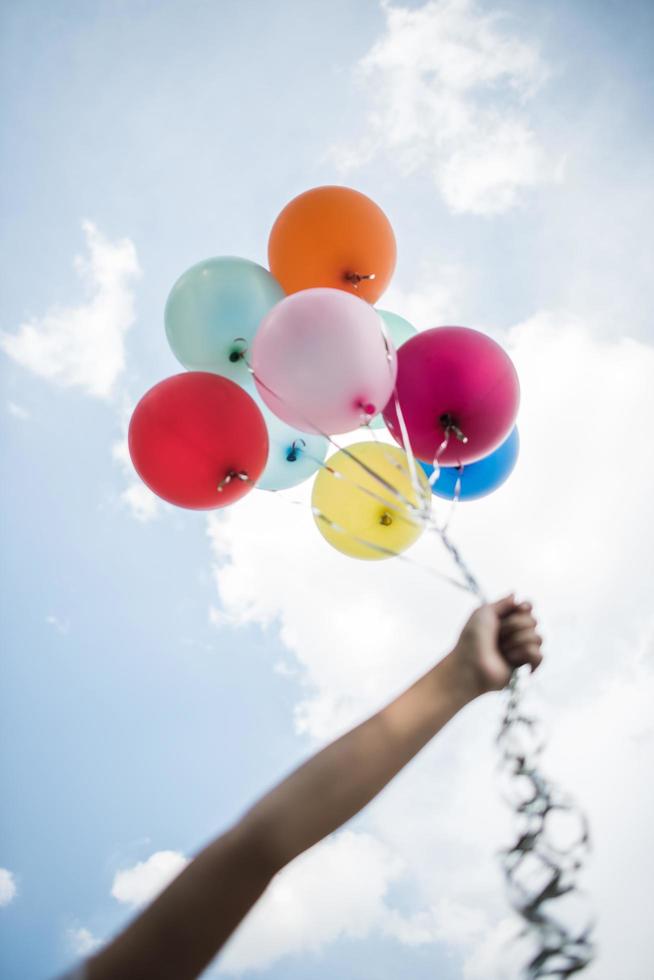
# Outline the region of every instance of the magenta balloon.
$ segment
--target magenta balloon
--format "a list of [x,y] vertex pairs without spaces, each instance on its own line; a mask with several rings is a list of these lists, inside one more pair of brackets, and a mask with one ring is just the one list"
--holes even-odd
[[252,365],[257,386],[262,399],[277,416],[290,425],[307,432],[332,434],[350,431],[361,425],[363,414],[373,415],[385,406],[393,391],[397,370],[397,358],[394,350],[387,351],[380,316],[367,302],[340,289],[312,288],[292,294],[275,305],[262,320],[253,342]]
[[[469,440],[465,444],[453,435],[440,458],[441,463],[448,466],[474,462],[489,454],[503,442],[514,424],[519,404],[519,383],[513,363],[500,345],[483,333],[466,327],[444,326],[421,332],[401,345],[398,352],[397,394],[413,451],[418,458],[430,463],[444,438],[445,424],[449,418]],[[395,439],[402,445],[401,431],[393,398],[384,409],[384,418]]]

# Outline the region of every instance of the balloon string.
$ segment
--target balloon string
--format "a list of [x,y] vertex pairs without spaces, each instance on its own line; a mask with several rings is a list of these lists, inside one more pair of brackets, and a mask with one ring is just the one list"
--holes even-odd
[[[507,705],[497,741],[502,753],[501,764],[516,795],[511,804],[518,821],[518,835],[514,845],[501,853],[501,860],[511,904],[526,924],[521,936],[533,933],[538,941],[538,949],[526,965],[524,975],[531,980],[547,977],[566,978],[581,971],[592,962],[595,953],[592,937],[594,923],[590,916],[576,934],[552,914],[551,904],[555,899],[579,891],[575,880],[583,865],[590,849],[590,837],[587,819],[572,800],[551,784],[540,772],[537,761],[545,742],[534,738],[535,721],[522,712],[518,674],[515,670],[509,683]],[[576,824],[576,834],[565,847],[556,847],[551,839],[551,817],[558,812],[568,814]]]
[[[507,706],[498,740],[503,749],[502,762],[509,770],[509,776],[519,782],[527,778],[532,788],[528,802],[514,806],[519,828],[515,844],[503,853],[502,864],[512,906],[525,923],[524,934],[533,933],[537,936],[538,950],[525,967],[525,977],[534,980],[548,976],[565,978],[585,968],[593,959],[594,951],[591,939],[592,924],[588,923],[577,935],[554,918],[547,903],[577,889],[573,875],[580,870],[589,845],[589,832],[586,818],[573,802],[562,797],[543,776],[537,764],[537,754],[520,745],[517,736],[522,727],[534,728],[535,722],[524,713],[521,706],[522,696],[518,672],[514,670],[509,681]],[[451,509],[446,523],[441,528],[430,518],[430,529],[438,533],[443,545],[461,574],[467,590],[483,603],[487,601],[481,586],[447,532],[460,496],[463,468],[460,464]],[[547,848],[545,819],[554,810],[565,810],[576,818],[581,829],[575,846],[556,851]],[[448,446],[452,435],[464,442],[468,440],[452,420],[442,419],[444,438],[434,454],[434,474],[429,482],[432,487],[440,475],[440,460]],[[540,861],[541,870],[547,877],[543,887],[541,875],[530,889],[521,877],[523,867],[530,859]],[[414,456],[395,387],[393,395],[404,448],[411,466]],[[564,858],[572,862],[564,881]]]
[[393,397],[397,416],[400,426],[403,447],[408,457],[410,475],[418,499],[422,501],[423,510],[427,508],[428,499],[425,492],[419,483],[417,474],[416,461],[411,445],[403,413],[400,404],[397,392],[397,387],[393,388]]
[[[404,450],[407,456],[410,476],[416,498],[421,504],[420,510],[423,515],[429,512],[430,495],[425,492],[422,485],[418,479],[415,461],[411,448],[408,433],[397,393],[396,378],[392,371],[393,358],[392,354],[393,346],[384,318],[379,314],[379,325],[385,348],[386,358],[393,385],[393,397],[396,411],[401,428]],[[387,461],[394,467],[401,471],[400,463],[386,454]],[[366,424],[375,441],[381,445],[377,439],[373,430],[370,425],[370,419]],[[407,454],[406,446],[410,447]]]
[[[536,726],[535,720],[527,715],[522,708],[522,691],[518,669],[514,670],[507,686],[507,705],[497,740],[502,751],[501,764],[517,794],[513,807],[519,829],[514,844],[500,854],[510,904],[525,923],[521,937],[531,934],[537,939],[537,951],[525,965],[523,975],[528,980],[539,980],[546,977],[566,978],[581,971],[593,961],[595,952],[592,936],[594,924],[590,916],[582,928],[575,932],[554,916],[551,906],[553,900],[575,892],[581,895],[576,880],[590,849],[590,838],[587,818],[570,797],[563,795],[540,771],[538,759],[544,743],[536,745],[524,736],[525,730],[532,733]],[[482,602],[486,602],[483,590],[444,528],[436,528],[443,544],[464,578],[465,588]],[[577,824],[577,834],[572,844],[558,848],[553,846],[547,818],[557,811],[568,813]],[[525,781],[530,791],[524,795]]]
[[467,585],[445,574],[438,571],[431,566],[417,561],[400,552],[395,551],[356,535],[339,525],[315,507],[311,507],[312,511],[316,518],[326,524],[333,530],[340,534],[347,536],[348,540],[352,540],[359,544],[387,557],[397,558],[438,578],[463,591],[467,591]]
[[[571,800],[562,796],[542,775],[537,764],[538,753],[520,744],[519,732],[534,728],[535,722],[522,712],[522,694],[518,672],[514,670],[509,681],[507,706],[497,741],[503,749],[502,763],[515,784],[527,782],[532,788],[528,801],[514,804],[513,809],[518,819],[519,831],[515,844],[502,854],[502,864],[512,906],[525,923],[522,935],[535,934],[539,950],[526,965],[524,975],[529,980],[551,977],[566,978],[584,969],[593,959],[592,923],[588,923],[576,934],[552,916],[549,904],[555,899],[577,890],[575,875],[581,868],[590,845],[587,819]],[[416,519],[438,534],[444,546],[463,578],[463,583],[442,575],[429,566],[423,566],[404,555],[354,535],[314,508],[313,515],[337,532],[386,557],[396,557],[433,573],[475,596],[483,603],[487,602],[482,588],[448,535],[447,530],[460,495],[461,473],[457,481],[452,509],[445,525],[439,528],[424,506],[417,508],[386,480],[348,450],[339,446],[329,434],[319,433],[412,511]],[[582,829],[576,845],[556,850],[547,841],[545,823],[547,816],[556,810],[572,813]],[[415,467],[415,460],[395,386],[393,395],[404,448],[417,499],[423,499]],[[434,470],[438,473],[431,483],[435,483],[440,472],[440,458],[447,447],[451,434],[464,440],[463,434],[453,425],[444,425],[444,438],[435,455]],[[536,859],[542,873],[530,887],[523,879],[523,867]],[[257,382],[275,397],[280,397],[258,378],[246,359],[247,367]],[[387,503],[366,488],[359,488]],[[309,422],[314,432],[321,430]],[[565,859],[570,859],[569,867],[565,867]]]
[[[313,506],[311,509],[315,517],[332,528],[336,532],[345,536],[368,548],[372,551],[382,554],[386,557],[398,558],[402,561],[447,583],[462,591],[468,591],[467,584],[439,571],[426,563],[419,562],[403,553],[397,552],[362,537],[354,535],[348,530],[339,525],[317,508]],[[301,507],[304,511],[307,504],[303,501],[289,498],[284,491],[274,491],[288,506]]]
[[461,498],[462,482],[462,478],[464,470],[463,464],[460,464],[457,468],[457,475],[451,504],[448,516],[442,529],[444,533],[447,531],[451,523],[457,508],[457,506]]
[[[407,508],[415,512],[417,519],[421,520],[424,516],[427,500],[417,479],[414,462],[410,458],[409,465],[417,501],[422,501],[422,506],[418,507],[395,487],[362,460],[355,455],[346,447],[340,446],[331,435],[325,432],[303,413],[293,407],[293,410],[298,412],[302,421],[328,441],[336,450],[342,453],[398,499]],[[247,342],[242,338],[235,338],[235,343],[238,341],[245,345],[238,353],[256,383],[284,405],[288,403],[257,375],[247,356]],[[383,320],[380,315],[380,331],[385,344],[386,356],[389,366],[392,361],[390,342]]]
[[[403,495],[400,491],[354,454],[346,447],[340,446],[331,435],[323,431],[302,413],[298,412],[303,422],[329,442],[336,449],[341,452],[359,467],[365,471],[368,475],[396,497],[406,507],[419,513],[420,511],[413,502]],[[285,404],[285,401],[258,376],[245,356],[243,351],[242,357],[255,381],[272,396]],[[422,499],[420,494],[417,499]]]
[[321,468],[330,474],[336,479],[340,479],[348,483],[361,492],[387,507],[393,508],[393,516],[415,528],[415,527],[424,524],[420,517],[420,513],[417,511],[415,517],[408,517],[399,510],[394,509],[396,505],[391,503],[384,497],[367,487],[355,482],[353,478],[332,467],[319,458],[314,456],[309,453],[305,455],[309,458]]

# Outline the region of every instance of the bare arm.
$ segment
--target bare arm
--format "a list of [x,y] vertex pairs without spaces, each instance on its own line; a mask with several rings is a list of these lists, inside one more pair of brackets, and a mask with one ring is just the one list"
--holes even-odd
[[513,666],[529,662],[534,669],[540,661],[540,642],[528,604],[517,605],[510,596],[493,605],[481,607],[470,619],[453,651],[385,708],[313,756],[255,804],[235,826],[203,850],[187,868],[121,935],[89,962],[89,980],[107,980],[118,977],[137,980],[184,980],[195,977],[206,967],[268,885],[273,876],[292,859],[342,825],[366,805],[464,705],[486,691],[506,686]]

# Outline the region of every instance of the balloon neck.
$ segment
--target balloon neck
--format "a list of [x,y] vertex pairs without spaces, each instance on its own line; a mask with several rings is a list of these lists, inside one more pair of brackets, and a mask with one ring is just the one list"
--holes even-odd
[[465,445],[468,441],[468,437],[463,432],[457,423],[454,417],[449,413],[443,413],[439,418],[439,422],[443,429],[446,436],[454,436]]
[[235,479],[237,479],[243,482],[249,482],[249,477],[247,473],[243,471],[238,472],[233,470],[228,472],[221,482],[217,485],[217,492],[223,492],[224,488],[228,485]]
[[344,279],[348,282],[356,289],[362,281],[374,281],[376,278],[376,273],[360,274],[356,272],[349,272],[345,274]]
[[294,440],[286,456],[286,460],[289,462],[293,462],[297,461],[298,453],[301,452],[301,449],[306,447],[305,440],[301,438]]
[[380,524],[384,526],[390,526],[393,522],[392,516],[388,512],[384,512],[380,518]]
[[235,346],[232,349],[229,354],[229,361],[232,363],[236,363],[244,358],[248,348],[247,341],[243,338],[235,338],[233,342]]

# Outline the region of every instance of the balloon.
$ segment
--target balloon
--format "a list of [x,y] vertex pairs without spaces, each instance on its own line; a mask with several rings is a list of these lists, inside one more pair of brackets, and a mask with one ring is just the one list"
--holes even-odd
[[252,350],[252,361],[257,387],[263,400],[279,418],[302,431],[330,435],[355,429],[386,404],[393,390],[396,373],[396,355],[394,350],[387,351],[377,312],[366,302],[337,289],[317,288],[293,294],[280,302],[265,317],[255,337]]
[[[409,322],[402,317],[394,313],[378,309],[377,311],[382,318],[391,341],[396,350],[407,340],[416,334],[416,328],[412,326]],[[372,429],[380,429],[385,427],[383,416],[379,413],[369,424]]]
[[213,372],[229,378],[243,387],[253,390],[254,386],[245,361],[238,354],[249,346],[262,318],[285,294],[267,269],[249,260],[231,257],[209,258],[188,269],[177,281],[170,292],[165,309],[165,326],[169,343],[174,354],[187,369]]
[[373,304],[387,287],[394,270],[396,259],[396,245],[392,228],[385,214],[370,198],[355,190],[340,186],[322,186],[302,193],[287,204],[274,223],[269,239],[268,254],[271,271],[287,294],[314,287],[329,287],[349,291]]
[[250,491],[264,469],[268,451],[268,437],[263,416],[251,396],[229,379],[205,372],[189,372],[170,377],[152,387],[138,403],[130,421],[128,440],[130,454],[137,473],[153,492],[172,504],[192,509],[208,509],[222,507],[239,499]]
[[[422,461],[431,462],[449,430],[449,442],[439,459],[442,465],[468,464],[488,455],[506,438],[514,423],[519,405],[519,382],[512,361],[499,344],[483,333],[466,327],[446,326],[421,332],[403,344],[398,353],[397,394],[413,451]],[[402,445],[402,435],[393,397],[384,410],[385,421],[394,438]]]
[[[406,453],[396,446],[373,442],[354,444],[329,458],[326,465],[318,474],[314,483],[312,501],[316,523],[321,533],[332,546],[346,555],[367,560],[380,560],[403,552],[418,539],[424,529],[422,523],[416,522],[411,509],[353,459],[353,456],[398,490],[402,496],[412,504],[420,506],[410,475]],[[423,499],[429,499],[430,494],[428,482],[420,467],[416,467],[417,475],[422,491]],[[334,470],[345,478],[336,477],[330,470]]]
[[[459,499],[463,501],[478,499],[491,493],[506,481],[516,465],[519,451],[519,440],[518,431],[515,426],[506,440],[489,455],[464,467],[462,472],[456,467],[441,467],[439,475],[432,487],[434,494],[444,499],[454,500],[457,481],[460,475],[461,481]],[[421,467],[429,478],[434,468],[429,464],[421,462]]]
[[290,488],[303,482],[314,474],[325,458],[328,448],[328,440],[321,435],[311,435],[291,427],[276,417],[266,405],[257,398],[256,401],[263,415],[268,432],[269,442],[269,454],[265,468],[256,485],[258,489],[276,491]]

